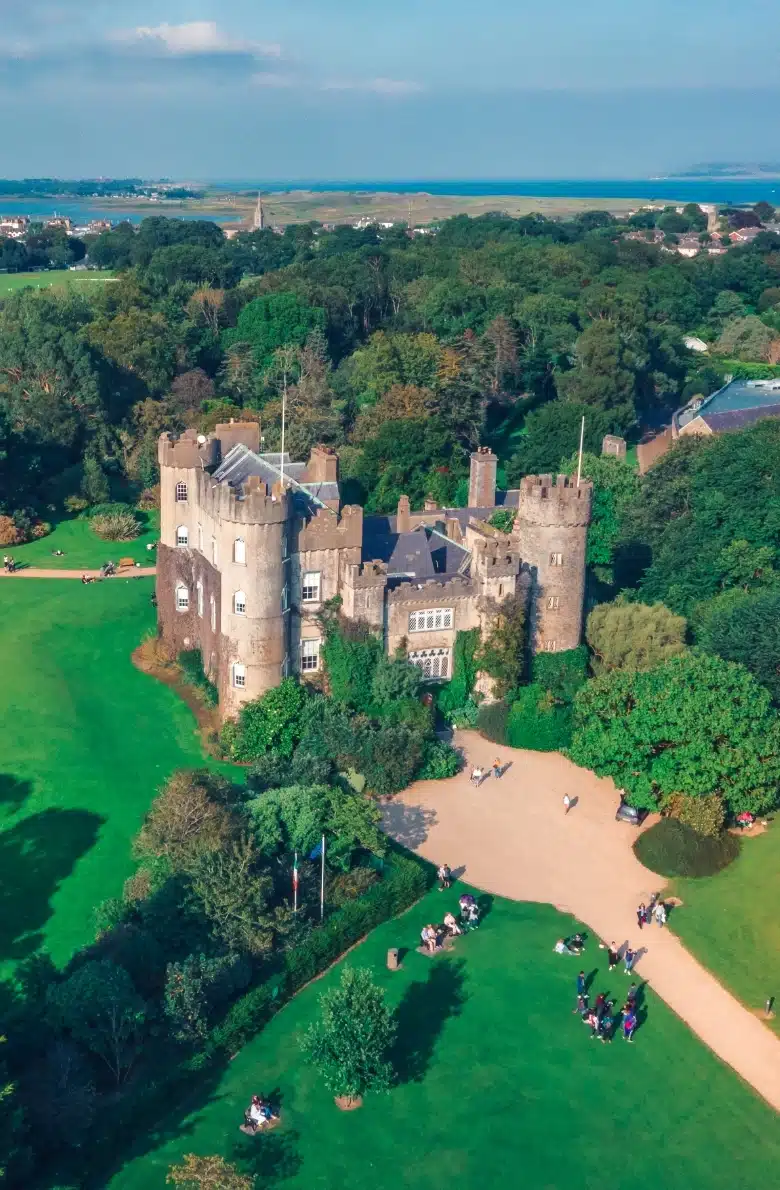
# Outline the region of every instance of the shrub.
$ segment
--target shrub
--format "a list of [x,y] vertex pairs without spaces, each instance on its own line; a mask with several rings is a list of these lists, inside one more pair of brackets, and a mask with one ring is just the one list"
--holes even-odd
[[120,542],[133,540],[140,534],[140,525],[131,511],[126,512],[100,515],[91,518],[91,528],[102,540]]
[[140,510],[145,512],[154,510],[160,508],[160,485],[158,484],[150,488],[145,488],[141,493],[138,499],[136,507]]
[[88,500],[82,496],[72,494],[65,497],[63,503],[64,507],[68,512],[75,513],[81,513],[88,508],[89,504]]
[[86,519],[92,520],[96,517],[118,515],[128,513],[132,513],[132,509],[130,505],[124,502],[117,501],[115,502],[109,502],[93,504],[87,508],[85,514]]
[[19,544],[21,540],[18,529],[12,517],[4,515],[0,516],[0,546],[5,546]]
[[678,795],[671,800],[668,810],[669,816],[679,820],[700,834],[715,837],[722,832],[725,820],[725,810],[722,799],[716,794],[686,797]]
[[457,774],[461,766],[461,759],[457,750],[447,743],[440,740],[430,740],[424,745],[422,763],[417,775],[419,779],[426,780],[443,779],[451,777]]
[[352,901],[364,895],[379,879],[378,872],[374,868],[359,866],[349,871],[338,873],[329,881],[326,894],[328,903],[335,908],[339,908]]
[[52,530],[52,527],[50,523],[43,521],[37,521],[32,525],[31,535],[33,539],[40,539],[50,534]]
[[177,659],[180,670],[185,681],[200,691],[207,705],[214,707],[218,705],[218,690],[216,686],[207,676],[204,670],[201,649],[191,649],[179,653]]
[[642,864],[657,874],[667,877],[704,877],[713,875],[724,868],[736,858],[740,850],[740,840],[727,832],[714,837],[702,834],[676,818],[664,818],[640,835],[634,844],[634,852]]
[[537,684],[533,684],[520,690],[518,698],[512,705],[507,724],[507,742],[511,747],[525,748],[541,751],[560,751],[570,746],[572,731],[572,710],[570,706],[557,704],[550,693]]
[[271,751],[284,758],[290,758],[303,733],[303,720],[308,697],[307,691],[294,678],[285,678],[278,687],[271,689],[258,699],[245,704],[240,710],[237,723],[225,723],[222,732],[222,743],[232,758],[240,761],[253,760]]
[[491,741],[501,745],[507,745],[507,725],[509,714],[509,708],[507,704],[502,702],[490,703],[479,708],[477,727],[481,734]]
[[480,634],[478,629],[457,632],[453,653],[453,676],[449,683],[440,689],[437,699],[437,707],[445,717],[449,717],[452,712],[464,706],[469,699],[475,684],[478,668],[476,656],[480,641]]
[[573,702],[575,695],[588,679],[588,649],[583,645],[576,648],[555,653],[541,653],[534,656],[532,664],[532,680],[550,693],[558,701],[566,703]]
[[477,724],[479,716],[479,705],[473,698],[469,698],[463,706],[452,711],[448,717],[453,726],[461,729],[475,727]]

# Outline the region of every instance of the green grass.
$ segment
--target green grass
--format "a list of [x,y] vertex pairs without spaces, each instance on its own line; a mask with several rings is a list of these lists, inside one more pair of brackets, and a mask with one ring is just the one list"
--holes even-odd
[[[776,822],[764,835],[744,839],[741,854],[729,867],[715,876],[703,879],[677,879],[671,887],[684,903],[671,915],[670,924],[689,950],[751,1009],[763,1009],[766,999],[774,996],[780,1006],[780,917],[777,910],[780,893],[780,828]],[[776,1017],[772,1024],[780,1033],[780,1026]]]
[[[3,552],[10,552],[20,567],[37,567],[49,569],[96,569],[109,559],[117,561],[122,557],[131,557],[145,566],[155,565],[155,552],[146,550],[146,544],[159,540],[159,513],[137,514],[147,519],[144,530],[133,542],[105,542],[93,532],[87,519],[70,518],[54,523],[52,533],[43,538],[18,546],[6,547]],[[64,556],[60,557],[52,555],[56,549],[62,549]]]
[[[401,972],[389,973],[383,964],[388,945],[415,945],[421,925],[454,901],[435,892],[401,919],[380,927],[345,961],[371,967],[393,1004],[401,1003],[400,1060],[402,1083],[387,1096],[370,1097],[359,1111],[341,1114],[314,1071],[301,1061],[296,1039],[316,1014],[319,994],[338,979],[339,966],[302,992],[229,1065],[218,1084],[194,1092],[187,1113],[171,1114],[154,1134],[134,1138],[139,1155],[110,1179],[111,1190],[162,1190],[168,1166],[188,1152],[223,1155],[255,1175],[262,1190],[279,1185],[288,1190],[452,1190],[507,1190],[604,1190],[762,1190],[775,1181],[780,1148],[776,1117],[650,991],[646,1000],[646,1019],[631,1046],[618,1037],[609,1046],[590,1040],[589,1031],[572,1011],[577,961],[554,955],[552,943],[572,925],[549,907],[495,900],[478,934],[459,941],[452,956],[429,960],[413,951],[405,955]],[[252,1092],[275,1093],[282,1107],[282,1124],[269,1135],[246,1139],[237,1130]],[[584,969],[599,965],[592,988],[622,995],[627,982],[622,972],[607,976],[601,952],[591,943],[585,953]]]
[[31,272],[0,275],[0,298],[26,287],[32,287],[38,289],[72,287],[87,289],[115,279],[114,274],[107,270],[74,272],[65,269],[36,272]]
[[8,975],[16,962],[44,948],[58,965],[94,936],[93,908],[102,900],[119,894],[133,867],[130,844],[157,789],[175,767],[202,766],[204,758],[192,714],[173,692],[133,668],[129,654],[155,622],[150,600],[153,579],[118,579],[85,587],[76,580],[0,580],[0,723],[0,975]]

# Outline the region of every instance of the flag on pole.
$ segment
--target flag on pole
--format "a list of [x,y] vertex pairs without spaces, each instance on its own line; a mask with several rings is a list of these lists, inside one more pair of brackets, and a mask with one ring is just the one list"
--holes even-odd
[[297,849],[294,853],[294,862],[292,878],[294,905],[294,912],[297,912],[297,899],[298,895],[299,879],[297,859]]
[[314,860],[320,857],[323,849],[324,837],[323,835],[323,840],[314,847],[310,853],[309,858],[310,860]]
[[321,884],[320,909],[321,923],[324,919],[325,880],[325,834],[323,833],[320,846],[321,858]]

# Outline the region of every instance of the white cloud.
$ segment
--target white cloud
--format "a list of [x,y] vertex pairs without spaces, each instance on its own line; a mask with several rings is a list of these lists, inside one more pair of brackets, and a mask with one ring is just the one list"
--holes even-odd
[[132,30],[119,31],[112,36],[114,40],[160,50],[172,55],[237,54],[277,58],[281,56],[281,48],[278,44],[257,42],[232,37],[220,29],[215,21],[195,21],[176,25],[165,23],[155,26],[139,26]]

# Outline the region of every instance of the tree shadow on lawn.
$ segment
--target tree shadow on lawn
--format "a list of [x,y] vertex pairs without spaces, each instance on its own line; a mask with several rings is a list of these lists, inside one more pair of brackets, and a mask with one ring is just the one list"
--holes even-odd
[[11,774],[0,773],[0,807],[6,807],[6,814],[15,814],[33,792],[32,782],[18,778]]
[[390,802],[382,807],[383,821],[383,829],[400,844],[412,850],[426,842],[430,828],[436,823],[436,811],[419,806],[408,806],[400,802]]
[[52,913],[51,900],[63,880],[69,876],[78,860],[95,845],[104,819],[88,811],[49,809],[23,820],[0,834],[0,961],[24,959],[35,952],[42,943],[42,930]]
[[462,958],[435,963],[426,980],[412,982],[407,988],[396,1010],[397,1030],[396,1038],[391,1054],[391,1060],[400,1084],[422,1080],[430,1064],[437,1041],[448,1018],[459,1014],[466,997],[464,993],[465,963]]
[[[258,1185],[267,1188],[293,1176],[299,1172],[302,1162],[298,1147],[299,1134],[294,1130],[263,1133],[262,1128],[255,1136],[242,1138],[243,1143],[239,1142],[235,1144],[230,1160],[238,1164],[242,1172],[255,1177]],[[280,1128],[284,1129],[284,1116]]]

